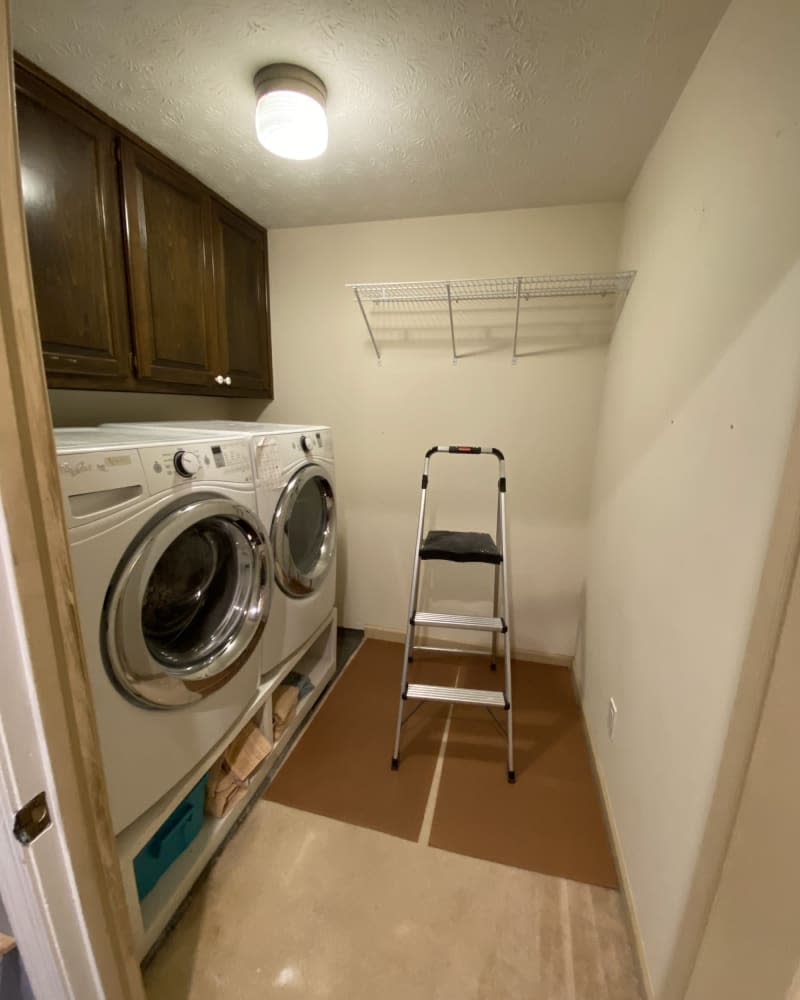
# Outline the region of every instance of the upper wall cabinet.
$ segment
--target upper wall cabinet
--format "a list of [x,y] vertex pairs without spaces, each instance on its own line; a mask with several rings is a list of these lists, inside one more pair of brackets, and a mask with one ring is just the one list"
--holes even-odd
[[125,268],[122,248],[114,132],[110,128],[24,71],[18,68],[16,77],[22,187],[35,293],[45,363],[52,385],[64,385],[77,375],[91,377],[100,386],[115,386],[130,379],[130,343]]
[[221,374],[215,311],[215,294],[211,256],[211,220],[210,195],[193,178],[129,142],[123,141],[121,156],[132,309],[138,376],[143,379],[183,383],[198,386],[211,386],[215,375]]
[[223,350],[222,366],[231,385],[272,397],[272,374],[271,369],[266,247],[263,231],[246,218],[215,201],[212,205],[213,215],[213,247],[215,282],[217,290],[217,318],[221,346]]
[[61,387],[110,388],[272,398],[267,279],[267,238],[265,230],[227,205],[193,177],[40,71],[18,62],[16,69],[21,171],[31,261],[48,384]]

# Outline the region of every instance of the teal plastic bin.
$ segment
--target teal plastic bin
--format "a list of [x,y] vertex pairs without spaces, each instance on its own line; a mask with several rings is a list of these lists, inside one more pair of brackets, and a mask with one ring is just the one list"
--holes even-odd
[[139,899],[142,900],[153,888],[161,877],[170,866],[193,841],[203,825],[205,790],[208,778],[207,773],[169,816],[158,830],[134,859],[134,871]]

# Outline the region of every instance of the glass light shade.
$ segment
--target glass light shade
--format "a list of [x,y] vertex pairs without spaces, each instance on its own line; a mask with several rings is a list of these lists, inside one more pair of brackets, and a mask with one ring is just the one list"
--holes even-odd
[[281,157],[298,160],[311,159],[323,153],[328,145],[328,130],[325,109],[319,101],[305,93],[287,89],[276,89],[263,94],[258,99],[256,109],[256,130],[259,141],[267,150]]

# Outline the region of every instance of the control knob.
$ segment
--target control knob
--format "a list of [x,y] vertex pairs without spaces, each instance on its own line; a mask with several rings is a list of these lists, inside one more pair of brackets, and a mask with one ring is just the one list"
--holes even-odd
[[310,453],[312,448],[312,441],[311,437],[307,435],[303,435],[300,442],[302,448],[305,453]]
[[200,468],[200,460],[196,454],[183,450],[179,450],[175,455],[173,460],[176,472],[181,476],[185,478],[191,478],[199,472]]

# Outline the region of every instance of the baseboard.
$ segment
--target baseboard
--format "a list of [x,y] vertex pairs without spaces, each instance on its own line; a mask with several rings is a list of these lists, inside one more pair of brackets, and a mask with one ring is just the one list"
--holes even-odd
[[[512,646],[512,656],[517,660],[560,666],[572,667],[574,657],[562,654],[545,653],[540,651],[522,649]],[[405,640],[405,632],[401,630],[367,625],[364,628],[365,637],[378,640],[403,644]],[[459,647],[473,652],[487,648],[476,643],[458,642]]]
[[634,952],[639,974],[639,979],[644,991],[645,1000],[654,1000],[655,994],[644,952],[643,940],[633,899],[632,890],[623,855],[621,841],[612,810],[603,769],[596,752],[585,716],[581,713],[584,733],[589,750],[595,776],[601,795],[607,828],[610,838],[622,897],[631,937],[634,944]]

